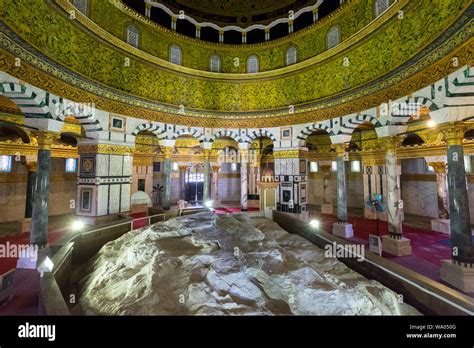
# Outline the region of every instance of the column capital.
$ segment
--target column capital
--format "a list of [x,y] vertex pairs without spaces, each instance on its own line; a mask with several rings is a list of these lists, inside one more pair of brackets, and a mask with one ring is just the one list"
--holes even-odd
[[333,147],[338,157],[344,156],[349,144],[347,143],[340,143],[338,144],[333,144]]
[[468,128],[468,127],[465,123],[459,122],[454,122],[456,123],[451,123],[441,126],[440,129],[444,136],[444,140],[445,140],[448,146],[457,145],[462,145],[465,133]]
[[39,131],[37,132],[33,132],[34,135],[37,139],[38,145],[38,149],[41,150],[50,150],[53,143],[60,138],[60,133],[53,132],[47,131]]
[[187,165],[183,164],[182,164],[178,165],[178,167],[180,172],[185,172],[189,167],[189,165],[185,164]]
[[319,168],[320,168],[322,173],[326,175],[330,175],[332,167],[332,165],[324,164],[322,165],[320,165]]
[[171,158],[172,153],[174,149],[174,147],[168,146],[163,146],[162,148],[161,146],[161,151],[163,154],[165,159],[167,159]]
[[395,136],[388,136],[379,139],[383,149],[388,153],[395,153],[397,148],[401,143],[402,141],[401,137]]
[[203,154],[205,159],[208,160],[209,160],[209,159],[211,155],[212,149],[203,149]]
[[446,162],[427,162],[427,164],[433,168],[436,173],[446,173]]
[[25,166],[26,166],[28,172],[36,172],[37,168],[37,162],[33,161],[28,161],[30,162],[26,162]]
[[221,170],[221,165],[219,164],[213,164],[211,167],[213,172],[215,173],[219,172],[220,168]]

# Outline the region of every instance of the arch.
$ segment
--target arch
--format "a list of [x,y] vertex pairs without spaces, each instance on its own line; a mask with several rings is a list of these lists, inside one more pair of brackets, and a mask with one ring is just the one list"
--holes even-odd
[[373,116],[371,115],[361,114],[354,117],[352,117],[346,120],[341,126],[340,134],[351,135],[358,126],[365,123],[371,123],[375,128],[382,127],[383,125],[380,121],[380,120]]
[[439,106],[434,102],[430,99],[425,97],[419,96],[414,96],[410,98],[409,98],[404,102],[409,105],[409,106],[414,104],[419,107],[423,106],[427,107],[430,111],[435,111],[439,109]]
[[264,130],[260,129],[258,130],[256,130],[248,134],[247,137],[248,138],[247,142],[250,143],[258,138],[262,137],[266,137],[270,138],[273,142],[277,141],[276,137],[270,132],[268,130]]
[[286,52],[286,65],[288,66],[296,63],[298,58],[298,51],[297,47],[293,45],[293,46],[288,47],[287,51]]
[[175,44],[171,44],[169,48],[169,61],[174,64],[181,65],[182,65],[182,51],[181,47]]
[[211,142],[213,142],[217,139],[223,137],[229,137],[236,141],[238,143],[244,142],[243,141],[239,134],[231,130],[221,130],[213,135],[211,139]]
[[255,73],[259,72],[259,59],[257,55],[252,55],[247,58],[247,73]]
[[306,140],[311,134],[317,130],[322,130],[326,131],[329,135],[333,135],[333,133],[329,127],[325,125],[317,123],[311,125],[304,128],[297,137],[297,139],[304,140]]
[[69,115],[73,116],[81,125],[84,129],[86,134],[91,132],[95,132],[102,131],[103,129],[99,121],[96,117],[94,111],[94,107],[91,105],[76,103],[70,101],[64,100],[60,97],[58,107],[56,111],[57,118],[62,121],[64,121],[65,117]]
[[334,47],[338,45],[341,41],[341,31],[339,25],[335,25],[329,29],[326,36],[327,45],[327,49],[333,48]]
[[5,82],[0,84],[0,94],[1,94],[8,98],[18,106],[25,117],[36,118],[49,118],[54,119],[50,109],[46,103],[46,98],[41,97],[30,87],[10,82]]
[[182,129],[173,134],[172,139],[174,140],[178,138],[179,136],[184,135],[190,135],[194,137],[194,138],[198,138],[200,143],[204,142],[206,141],[205,137],[202,133],[202,132],[197,129],[188,128],[186,129]]
[[215,54],[210,57],[209,64],[209,68],[211,72],[221,72],[221,60],[220,56]]
[[132,135],[136,136],[142,131],[149,131],[153,133],[159,138],[161,138],[166,131],[159,125],[154,124],[150,123],[145,123],[137,126],[132,133]]
[[140,37],[139,31],[135,25],[133,24],[129,24],[126,29],[126,42],[130,45],[137,48],[139,47],[139,43]]
[[375,0],[374,5],[374,14],[375,18],[377,18],[383,14],[390,6],[390,0]]

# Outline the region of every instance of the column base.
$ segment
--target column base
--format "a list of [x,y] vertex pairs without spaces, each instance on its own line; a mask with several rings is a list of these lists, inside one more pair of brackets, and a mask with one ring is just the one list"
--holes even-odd
[[432,219],[431,222],[431,230],[438,232],[444,233],[447,234],[451,234],[450,221],[449,219]]
[[321,207],[321,213],[324,214],[333,214],[334,212],[334,206],[333,208],[332,204],[322,204]]
[[49,247],[39,249],[35,249],[34,246],[30,246],[30,248],[25,248],[25,250],[22,250],[21,254],[18,258],[16,268],[19,269],[23,269],[36,270],[41,263],[45,260],[46,257],[51,257],[51,252]]
[[408,256],[412,254],[412,249],[410,240],[406,238],[398,239],[391,238],[390,236],[382,236],[382,250],[395,256]]
[[17,223],[17,234],[21,234],[26,233],[31,231],[31,227],[32,219],[30,218],[23,218],[25,219],[18,220]]
[[440,276],[442,280],[450,284],[460,290],[464,292],[474,292],[474,267],[469,267],[463,266],[453,262],[453,260],[442,260],[442,263],[440,271]]
[[332,233],[336,236],[343,238],[352,238],[353,236],[353,225],[351,224],[337,222],[333,224],[333,228]]

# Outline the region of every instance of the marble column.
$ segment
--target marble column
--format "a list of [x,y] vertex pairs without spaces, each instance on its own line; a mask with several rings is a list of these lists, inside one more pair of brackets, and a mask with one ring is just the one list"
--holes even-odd
[[248,165],[246,161],[242,161],[241,164],[241,210],[243,211],[247,211],[248,209]]
[[450,234],[449,209],[448,194],[447,181],[446,162],[428,162],[428,165],[432,167],[436,173],[437,187],[438,216],[438,219],[431,219],[431,229],[434,231]]
[[248,211],[248,173],[249,151],[249,143],[239,143],[239,153],[241,173],[241,211]]
[[186,172],[189,166],[187,165],[179,165],[179,170],[180,176],[179,174],[180,190],[180,199],[182,200],[186,200],[186,183],[185,178]]
[[450,222],[451,232],[452,260],[443,260],[441,270],[441,279],[466,292],[474,292],[474,254],[470,222],[470,217],[466,177],[464,159],[463,141],[466,126],[461,123],[454,123],[446,126],[442,129],[447,146],[448,178]]
[[38,146],[37,169],[35,188],[32,211],[32,221],[30,237],[30,244],[35,245],[41,248],[47,246],[48,218],[48,205],[50,185],[49,177],[51,164],[51,146],[54,140],[59,136],[57,133],[47,132],[37,132]]
[[347,147],[347,144],[336,144],[335,146],[337,157],[337,214],[338,222],[333,225],[333,233],[337,236],[345,238],[349,238],[353,237],[353,232],[352,225],[347,223],[347,208],[346,185],[346,168],[345,161],[347,156],[345,151]]
[[333,214],[334,212],[332,202],[331,181],[330,183],[331,169],[332,168],[331,164],[321,164],[320,169],[323,175],[323,201],[321,205],[321,213],[326,214]]
[[203,150],[204,156],[203,164],[204,168],[204,175],[203,194],[203,199],[204,203],[210,200],[210,160],[211,150],[209,149],[205,149]]
[[217,206],[219,204],[218,185],[218,179],[219,173],[221,166],[220,164],[213,164],[212,167],[212,176],[213,196],[213,201],[215,202],[215,206]]
[[383,141],[386,151],[385,161],[387,184],[386,206],[389,236],[382,236],[382,244],[383,250],[393,255],[400,256],[404,256],[411,255],[412,251],[410,240],[403,237],[402,222],[402,218],[401,213],[403,206],[401,199],[399,181],[399,170],[397,162],[396,149],[398,142],[398,137],[386,137]]
[[164,155],[164,163],[163,167],[164,179],[164,184],[162,196],[163,208],[165,210],[170,210],[171,206],[171,173],[172,169],[171,156],[173,151],[173,147],[162,147],[162,151]]
[[36,177],[37,163],[35,162],[27,162],[26,164],[27,172],[28,170],[27,181],[26,201],[25,210],[25,218],[31,218],[32,216],[33,204],[34,196],[36,181]]

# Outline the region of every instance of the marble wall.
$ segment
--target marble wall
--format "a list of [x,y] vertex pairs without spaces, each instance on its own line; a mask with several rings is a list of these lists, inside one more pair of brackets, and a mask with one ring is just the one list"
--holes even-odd
[[[347,205],[350,208],[362,208],[364,204],[364,195],[362,175],[351,173],[346,177]],[[323,179],[322,174],[318,173],[309,175],[308,181],[309,191],[309,205],[321,205],[323,202]],[[331,197],[333,205],[336,208],[337,202],[336,173],[331,173],[330,179]]]
[[[11,173],[0,173],[0,222],[15,221],[24,218],[26,199],[27,175],[26,167],[19,162],[13,161]],[[70,213],[74,213],[74,209],[70,209],[71,201],[76,199],[77,173],[65,173],[65,159],[53,158],[51,165],[49,201],[48,210],[50,216]]]

